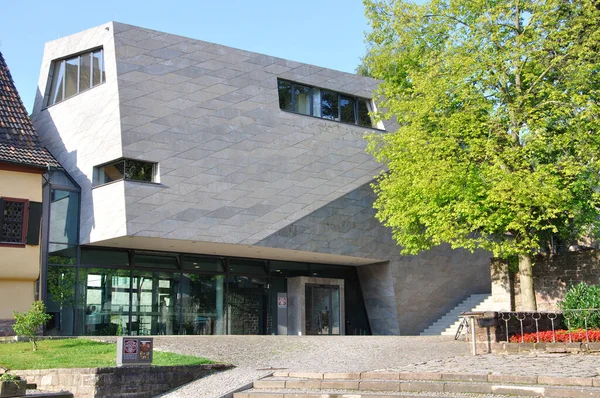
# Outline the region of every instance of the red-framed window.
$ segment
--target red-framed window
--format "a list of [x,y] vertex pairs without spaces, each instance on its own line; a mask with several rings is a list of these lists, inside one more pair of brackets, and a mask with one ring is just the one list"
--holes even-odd
[[16,198],[2,197],[0,200],[0,244],[5,245],[25,245],[28,226],[29,200]]

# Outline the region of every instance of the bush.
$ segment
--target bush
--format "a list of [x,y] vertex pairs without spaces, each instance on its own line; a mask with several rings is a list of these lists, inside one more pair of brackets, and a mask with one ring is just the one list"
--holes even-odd
[[19,336],[28,337],[33,345],[33,351],[37,351],[37,334],[40,329],[47,321],[51,319],[50,315],[46,314],[45,306],[42,301],[34,301],[28,311],[22,313],[12,312],[15,319],[13,327],[14,332]]
[[[586,316],[587,318],[587,327],[596,329],[600,328],[600,285],[589,285],[584,282],[582,282],[577,285],[571,285],[566,292],[563,300],[558,303],[559,307],[563,311],[565,319],[570,321],[570,329],[586,328]],[[599,309],[595,311],[574,311],[583,309]]]

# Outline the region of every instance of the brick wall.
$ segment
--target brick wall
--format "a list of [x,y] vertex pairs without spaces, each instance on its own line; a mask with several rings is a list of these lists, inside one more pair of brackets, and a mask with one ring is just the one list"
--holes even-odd
[[[590,284],[600,284],[600,251],[591,250],[589,251],[561,253],[550,257],[538,256],[534,259],[533,273],[537,304],[540,311],[550,311],[558,309],[557,303],[563,298],[565,292],[571,284],[576,284],[583,282]],[[511,280],[505,294],[511,297],[512,305],[518,309],[521,303],[519,274],[515,273],[505,280]],[[497,274],[506,274],[508,267]],[[497,293],[493,291],[494,296]]]
[[130,398],[151,397],[208,375],[217,371],[228,369],[229,365],[213,364],[215,365],[165,366],[139,366],[99,368],[56,369],[12,371],[31,383],[36,383],[39,390],[51,392],[63,391],[67,390],[73,393],[75,397],[82,398],[126,396]]

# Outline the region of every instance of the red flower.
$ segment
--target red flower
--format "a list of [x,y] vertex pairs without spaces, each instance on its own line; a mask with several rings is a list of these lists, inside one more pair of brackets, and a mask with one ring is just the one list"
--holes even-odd
[[[512,343],[519,343],[523,342],[528,343],[534,343],[539,342],[550,343],[554,342],[554,338],[556,342],[587,342],[586,337],[586,333],[584,329],[571,330],[571,340],[568,330],[556,330],[554,336],[552,331],[540,331],[539,334],[534,333],[525,333],[524,335],[518,334],[512,335],[509,340]],[[588,334],[589,342],[600,342],[600,330],[588,330]]]

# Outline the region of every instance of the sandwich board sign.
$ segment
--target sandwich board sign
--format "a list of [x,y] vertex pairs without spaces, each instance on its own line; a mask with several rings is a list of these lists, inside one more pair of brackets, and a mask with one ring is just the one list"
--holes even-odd
[[153,349],[153,338],[142,337],[144,338],[136,337],[118,337],[117,342],[117,366],[132,365],[152,365]]

